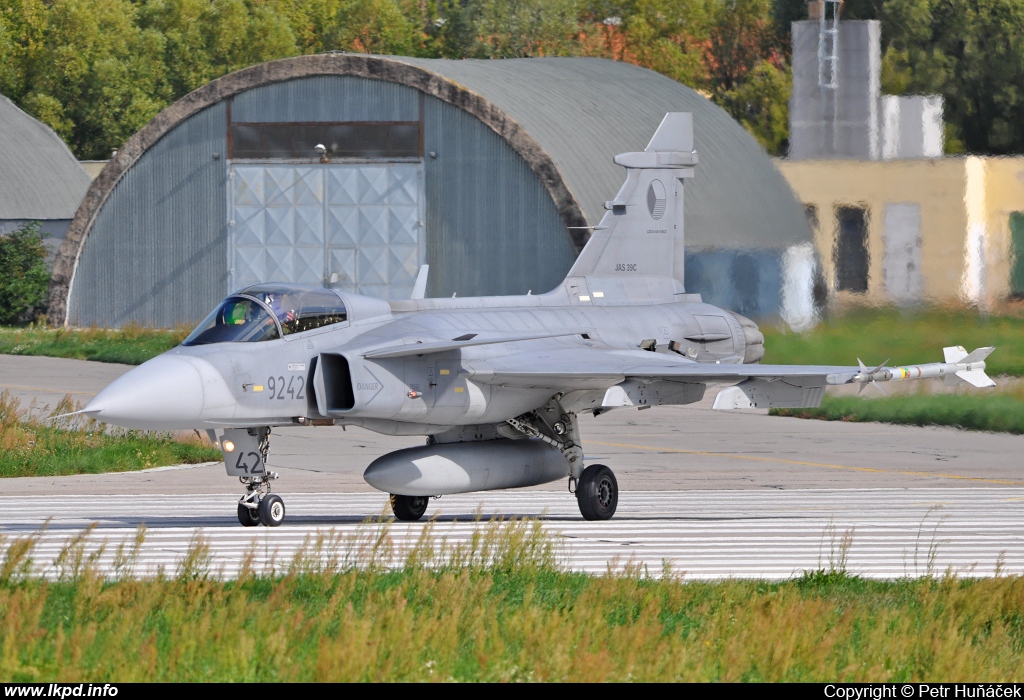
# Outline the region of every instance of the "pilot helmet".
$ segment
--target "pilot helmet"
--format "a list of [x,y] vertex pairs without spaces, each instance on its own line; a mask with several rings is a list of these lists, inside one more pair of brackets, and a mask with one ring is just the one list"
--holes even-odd
[[225,320],[228,325],[240,325],[246,323],[246,304],[240,302],[232,304],[225,315]]

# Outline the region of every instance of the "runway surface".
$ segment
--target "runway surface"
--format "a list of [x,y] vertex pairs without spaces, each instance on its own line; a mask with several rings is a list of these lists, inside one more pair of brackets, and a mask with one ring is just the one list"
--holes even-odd
[[303,560],[330,561],[341,567],[369,564],[400,566],[426,531],[436,544],[464,545],[492,519],[535,518],[552,543],[559,564],[569,569],[600,574],[630,568],[649,576],[675,575],[687,580],[734,578],[787,579],[810,571],[840,569],[873,579],[952,574],[969,577],[1024,573],[1024,493],[1018,488],[954,488],[901,489],[693,490],[622,493],[616,518],[606,522],[583,522],[571,495],[548,490],[448,496],[432,502],[423,523],[368,522],[386,514],[385,497],[379,494],[336,493],[286,495],[287,521],[279,528],[242,528],[235,518],[235,498],[228,494],[95,496],[83,495],[0,497],[5,545],[21,537],[34,539],[33,570],[54,579],[73,571],[78,536],[80,562],[99,551],[95,564],[107,577],[125,572],[124,556],[143,524],[145,536],[132,569],[136,575],[175,574],[191,545],[208,545],[207,557],[199,557],[198,570],[233,578],[246,563],[257,572],[286,572],[301,551]]

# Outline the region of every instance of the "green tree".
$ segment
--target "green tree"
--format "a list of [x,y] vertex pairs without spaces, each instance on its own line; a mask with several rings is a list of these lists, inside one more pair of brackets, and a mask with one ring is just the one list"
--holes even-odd
[[36,319],[46,308],[49,274],[45,260],[47,251],[41,236],[38,223],[32,222],[7,235],[0,235],[0,270],[4,271],[0,279],[0,325],[15,325],[27,323]]
[[325,33],[325,41],[329,49],[334,49],[379,54],[402,55],[415,55],[421,47],[422,37],[417,32],[414,23],[403,14],[401,6],[394,0],[341,0],[333,20]]
[[23,0],[1,0],[12,48],[15,78],[9,80],[12,100],[49,125],[69,144],[80,158],[104,158],[144,124],[169,101],[171,96],[166,88],[161,57],[162,37],[137,27],[135,7],[130,0]]
[[779,40],[771,18],[773,6],[771,0],[711,0],[709,7],[709,26],[707,46],[704,56],[707,73],[707,88],[715,102],[743,124],[768,151],[776,155],[784,155],[788,142],[788,101],[791,90],[791,80],[785,47]]
[[888,0],[883,7],[883,90],[894,94],[915,93],[936,93],[944,95],[945,119],[951,127],[954,148],[959,139],[969,152],[999,154],[1024,153],[1024,4],[1017,0],[979,0],[969,3],[958,0]]
[[257,63],[299,54],[295,36],[289,21],[292,7],[281,3],[234,0],[146,0],[139,7],[139,24],[144,30],[156,33],[163,39],[161,60],[165,69],[172,99],[176,99],[220,76]]
[[475,29],[473,21],[473,5],[462,0],[439,0],[429,4],[427,16],[420,18],[426,40],[424,50],[425,56],[458,59],[467,58],[472,54],[476,40]]
[[706,73],[702,58],[707,46],[709,18],[707,3],[702,0],[637,0],[623,8],[624,55],[623,59],[654,70],[691,87],[706,88]]
[[560,56],[575,55],[579,54],[580,9],[578,0],[469,0],[466,7],[470,11],[476,41],[472,51],[473,55],[482,58],[509,58],[548,55]]
[[792,80],[788,68],[780,69],[768,61],[761,61],[748,74],[744,80],[731,90],[725,91],[719,98],[723,107],[749,131],[768,152],[774,155],[785,155],[788,149],[789,126],[788,121],[788,103],[792,90]]
[[721,0],[712,4],[708,48],[705,54],[710,91],[717,96],[724,95],[746,80],[751,71],[764,60],[769,60],[781,65],[783,58],[777,47],[773,28],[769,18],[771,6],[769,0]]

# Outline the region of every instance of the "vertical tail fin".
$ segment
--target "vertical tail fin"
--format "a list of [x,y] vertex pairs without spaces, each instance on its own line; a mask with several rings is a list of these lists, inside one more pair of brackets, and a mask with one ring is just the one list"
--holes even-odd
[[[569,273],[567,283],[573,278],[614,278],[600,284],[611,289],[624,289],[631,286],[627,280],[652,278],[673,278],[675,250],[684,240],[683,211],[683,180],[693,176],[698,157],[693,148],[692,113],[667,113],[644,152],[619,154],[614,162],[626,168],[626,180],[614,200],[604,203],[607,211]],[[586,284],[592,287],[598,280],[588,279]],[[649,286],[649,279],[641,286]]]

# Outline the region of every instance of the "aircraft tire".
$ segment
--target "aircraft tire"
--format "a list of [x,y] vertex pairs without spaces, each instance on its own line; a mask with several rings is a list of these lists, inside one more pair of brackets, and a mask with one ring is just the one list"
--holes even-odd
[[250,527],[255,526],[260,524],[259,514],[257,509],[251,509],[240,503],[239,503],[237,512],[239,521],[243,526]]
[[424,496],[409,496],[390,494],[390,500],[391,508],[396,518],[401,521],[412,522],[420,520],[425,512],[428,504],[429,498]]
[[261,500],[258,508],[260,521],[264,526],[273,527],[279,526],[284,521],[285,515],[285,509],[283,501],[280,497],[275,494],[269,494]]
[[584,518],[589,521],[611,519],[617,509],[618,490],[617,481],[611,469],[605,465],[595,464],[586,468],[581,475],[576,488],[576,494],[579,508]]

